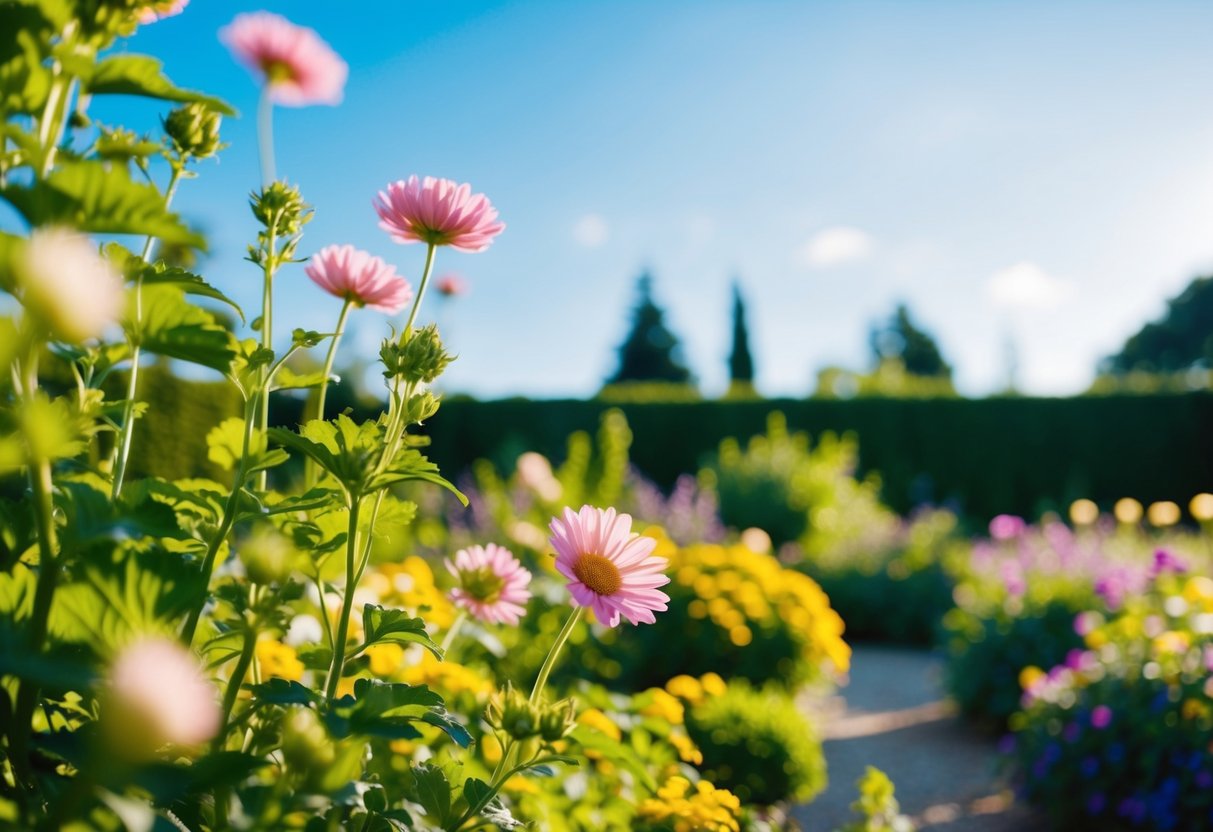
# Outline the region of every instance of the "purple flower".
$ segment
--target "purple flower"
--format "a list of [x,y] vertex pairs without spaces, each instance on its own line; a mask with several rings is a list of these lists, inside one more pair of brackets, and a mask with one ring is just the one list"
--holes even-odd
[[1150,577],[1154,578],[1167,573],[1182,574],[1188,572],[1188,566],[1185,561],[1165,549],[1159,549],[1155,551]]
[[1111,723],[1113,715],[1112,709],[1105,705],[1099,705],[1092,709],[1090,719],[1092,727],[1099,730],[1105,729]]
[[1005,541],[1014,539],[1023,534],[1027,527],[1026,523],[1022,518],[1013,515],[1001,514],[992,519],[989,524],[989,533],[994,540]]

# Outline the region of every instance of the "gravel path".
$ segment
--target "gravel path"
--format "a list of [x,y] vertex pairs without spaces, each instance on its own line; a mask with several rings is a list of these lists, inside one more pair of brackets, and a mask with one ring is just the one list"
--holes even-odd
[[995,740],[962,723],[955,715],[942,690],[940,658],[924,650],[860,645],[855,647],[849,684],[837,695],[825,700],[805,700],[822,729],[830,786],[811,803],[792,813],[807,832],[831,832],[851,817],[850,804],[856,797],[855,784],[868,764],[878,766],[892,778],[901,807],[926,832],[1025,832],[1047,828],[1026,810],[1011,806],[1010,796],[995,775]]

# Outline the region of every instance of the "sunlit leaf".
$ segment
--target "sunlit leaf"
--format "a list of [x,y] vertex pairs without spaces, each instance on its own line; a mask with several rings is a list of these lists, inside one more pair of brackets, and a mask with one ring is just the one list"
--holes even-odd
[[119,54],[107,57],[98,62],[93,69],[90,77],[85,80],[85,91],[93,95],[116,94],[135,95],[185,103],[199,102],[224,115],[232,116],[236,113],[231,107],[220,99],[200,93],[178,88],[163,74],[161,61],[146,55]]

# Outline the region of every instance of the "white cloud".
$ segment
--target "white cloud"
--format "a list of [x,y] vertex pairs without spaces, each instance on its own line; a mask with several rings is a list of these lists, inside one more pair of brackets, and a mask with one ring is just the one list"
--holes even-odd
[[863,231],[854,227],[838,226],[821,230],[812,236],[800,251],[800,259],[811,267],[828,267],[863,259],[869,255],[873,246],[872,238]]
[[987,290],[992,300],[999,306],[1011,308],[1054,310],[1072,297],[1075,291],[1073,285],[1046,272],[1036,263],[1024,261],[1001,270],[992,275],[987,283]]
[[600,214],[592,213],[580,218],[573,226],[573,237],[578,244],[588,248],[595,248],[604,244],[609,236],[609,228],[605,219]]

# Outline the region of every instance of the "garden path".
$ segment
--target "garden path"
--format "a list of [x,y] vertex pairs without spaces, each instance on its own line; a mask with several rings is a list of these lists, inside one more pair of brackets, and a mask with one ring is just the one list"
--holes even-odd
[[912,817],[922,832],[1032,832],[1046,827],[1023,808],[1011,806],[1010,796],[995,774],[996,740],[961,722],[942,689],[942,658],[926,650],[868,645],[855,646],[849,684],[827,700],[808,698],[804,704],[822,730],[830,786],[809,805],[798,808],[793,814],[807,832],[831,832],[851,818],[850,805],[856,798],[855,784],[869,764],[882,769],[893,779],[902,811]]

